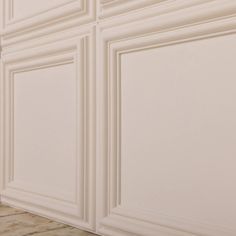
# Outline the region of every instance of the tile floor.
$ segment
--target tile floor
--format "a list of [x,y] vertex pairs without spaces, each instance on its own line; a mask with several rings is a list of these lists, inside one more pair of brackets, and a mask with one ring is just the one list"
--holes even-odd
[[63,224],[38,216],[19,210],[6,206],[0,204],[0,236],[97,236],[95,235]]

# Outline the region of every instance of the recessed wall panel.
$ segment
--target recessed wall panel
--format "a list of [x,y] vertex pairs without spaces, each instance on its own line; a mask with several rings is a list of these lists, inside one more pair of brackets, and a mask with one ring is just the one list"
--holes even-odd
[[53,66],[29,71],[16,73],[14,77],[14,180],[23,183],[26,189],[58,198],[64,198],[69,201],[75,202],[76,192],[76,86],[75,67],[73,63],[68,64]]
[[121,205],[146,212],[202,222],[207,224],[220,226],[236,230],[234,223],[236,209],[234,183],[236,177],[235,173],[236,111],[235,102],[236,98],[235,61],[236,50],[234,46],[236,39],[236,35],[209,39],[128,53],[121,55],[121,194]]
[[92,33],[89,29],[75,37],[41,46],[18,51],[17,53],[4,55],[2,64],[3,72],[2,83],[4,87],[4,94],[2,94],[3,110],[2,120],[4,127],[3,159],[1,199],[3,203],[14,205],[50,218],[56,219],[91,231],[94,227],[94,158],[94,139],[93,116],[89,115],[93,112],[93,72],[86,73],[93,70],[92,52]]

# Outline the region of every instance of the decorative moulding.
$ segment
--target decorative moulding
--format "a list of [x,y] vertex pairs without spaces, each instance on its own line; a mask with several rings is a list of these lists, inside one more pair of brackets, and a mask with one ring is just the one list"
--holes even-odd
[[164,0],[141,0],[137,1],[131,0],[132,1],[122,0],[100,0],[100,18],[110,17],[115,15],[122,14],[138,9],[140,9],[149,6],[153,4],[157,4],[158,3],[166,1]]
[[[4,26],[2,32],[2,44],[3,50],[15,47],[21,44],[32,41],[40,41],[47,37],[48,38],[53,37],[53,35],[61,33],[66,34],[68,29],[76,30],[78,27],[83,28],[88,24],[92,26],[97,24],[105,26],[105,22],[112,27],[112,25],[129,23],[135,21],[140,21],[143,19],[158,15],[159,16],[191,7],[211,2],[216,0],[194,0],[190,1],[186,0],[181,0],[177,1],[171,0],[164,1],[160,0],[157,1],[153,0],[143,1],[145,0],[131,1],[115,0],[108,1],[104,1],[99,4],[101,0],[72,0],[62,5],[37,14],[20,20],[16,19],[6,26],[6,21],[4,20]],[[114,17],[108,17],[110,12]],[[96,7],[97,11],[98,18],[96,18]],[[4,8],[10,8],[7,4]],[[2,18],[7,18],[4,14]],[[118,14],[121,13],[130,13],[128,14]]]
[[100,0],[99,10],[98,15],[100,20],[107,20],[115,18],[119,18],[122,22],[126,17],[126,22],[130,23],[129,22],[134,20],[138,20],[146,15],[147,17],[160,15],[190,7],[215,1],[216,0],[191,0],[193,1],[181,0],[176,1],[174,0],[139,0],[137,1],[133,0],[129,1],[121,0]]
[[170,45],[182,43],[236,33],[236,2],[232,1],[205,1],[205,4],[194,5],[194,6],[154,17],[140,14],[140,21],[134,21],[121,26],[119,24],[119,19],[110,21],[105,21],[99,25],[100,33],[99,46],[100,61],[98,67],[99,79],[97,89],[97,99],[99,108],[97,157],[98,173],[98,202],[102,203],[99,207],[99,217],[98,232],[105,235],[119,236],[121,235],[128,236],[132,235],[149,236],[155,236],[159,234],[164,236],[175,235],[188,236],[192,235],[227,236],[234,236],[236,232],[231,229],[225,228],[218,225],[213,225],[206,222],[197,222],[190,219],[185,219],[169,216],[162,213],[152,213],[147,210],[131,208],[122,204],[121,179],[121,164],[122,159],[121,152],[121,123],[120,119],[122,110],[121,109],[121,56],[130,53],[153,48],[166,47]]
[[[23,50],[17,53],[5,55],[2,61],[1,87],[4,91],[1,95],[1,127],[4,131],[1,137],[1,201],[11,205],[15,205],[48,217],[58,219],[66,223],[89,230],[94,230],[95,225],[94,221],[95,209],[95,186],[94,147],[95,143],[94,134],[95,131],[94,126],[95,118],[94,113],[95,109],[94,104],[94,61],[93,57],[94,49],[94,30],[90,29],[76,37],[32,49]],[[76,168],[76,197],[69,200],[63,197],[63,191],[60,196],[56,197],[44,195],[34,190],[34,188],[20,182],[14,178],[14,105],[13,99],[14,97],[14,86],[15,74],[38,69],[64,65],[69,63],[73,64],[76,76],[77,86],[77,101],[78,107],[76,108],[77,124],[77,135],[78,139],[77,146],[77,154],[76,158],[78,165]]]
[[91,21],[95,20],[96,2],[93,0],[69,0],[65,1],[59,5],[36,13],[32,15],[28,15],[24,17],[16,18],[14,16],[14,0],[3,0],[2,4],[6,14],[3,14],[2,25],[2,44],[3,46],[26,40],[27,39],[35,38],[41,35],[44,35],[63,30],[73,26],[76,26],[91,22]]

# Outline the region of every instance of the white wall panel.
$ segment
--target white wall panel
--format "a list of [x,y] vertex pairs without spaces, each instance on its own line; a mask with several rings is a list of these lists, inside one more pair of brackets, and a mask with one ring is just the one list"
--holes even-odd
[[93,124],[95,119],[93,102],[94,92],[93,72],[89,72],[93,67],[93,32],[89,28],[86,32],[79,32],[80,36],[31,49],[24,50],[13,54],[4,55],[2,67],[3,71],[2,81],[4,92],[2,99],[4,103],[4,119],[3,147],[4,151],[3,160],[4,166],[2,176],[4,181],[0,199],[6,203],[15,205],[40,214],[58,219],[64,222],[90,230],[94,229],[94,191],[95,187],[94,180],[94,129]]
[[[236,138],[234,134],[236,130],[235,122],[236,116],[236,107],[234,103],[236,98],[234,66],[234,59],[236,51],[233,47],[236,40],[236,35],[186,43],[131,53],[123,54],[121,58],[121,171],[121,205],[131,208],[143,210],[156,214],[160,213],[182,219],[189,219],[218,226],[227,227],[235,232],[234,221],[236,215],[235,192],[232,188],[235,179],[234,162],[235,150],[234,145]],[[228,200],[222,205],[222,199]]]
[[[99,175],[101,175],[99,198],[103,204],[100,209],[101,222],[98,228],[100,233],[106,235],[167,235],[186,235],[233,236],[236,231],[233,221],[235,217],[233,208],[235,192],[232,187],[235,174],[233,169],[234,163],[234,120],[236,112],[234,104],[234,58],[236,53],[233,47],[235,40],[235,18],[230,18],[223,20],[218,19],[223,13],[235,11],[235,6],[231,0],[221,5],[214,1],[202,6],[193,6],[196,16],[188,9],[153,18],[140,14],[140,21],[134,21],[121,27],[116,19],[101,24],[101,63],[99,92],[101,97],[100,106],[103,113],[99,116],[100,122]],[[209,8],[214,8],[210,19]],[[227,203],[222,203],[222,199],[227,199]]]
[[34,189],[34,192],[58,198],[72,202],[76,202],[76,145],[76,82],[75,69],[72,62],[71,63],[47,67],[19,73],[15,74],[14,79],[14,176],[15,181],[21,183],[26,189],[30,190]]
[[236,109],[234,103],[236,98],[235,83],[236,2],[232,0],[99,0],[0,0],[1,45],[0,116],[0,179],[1,201],[105,236],[236,236],[236,230],[234,222],[236,209],[234,185],[235,175],[235,127]]

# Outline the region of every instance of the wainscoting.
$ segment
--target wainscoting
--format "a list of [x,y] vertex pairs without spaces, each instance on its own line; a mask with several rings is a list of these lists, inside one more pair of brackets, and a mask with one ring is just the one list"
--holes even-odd
[[236,70],[236,0],[32,0],[0,0],[1,45],[0,108],[0,202],[91,232],[107,236],[235,236],[236,202],[235,180],[236,132]]

